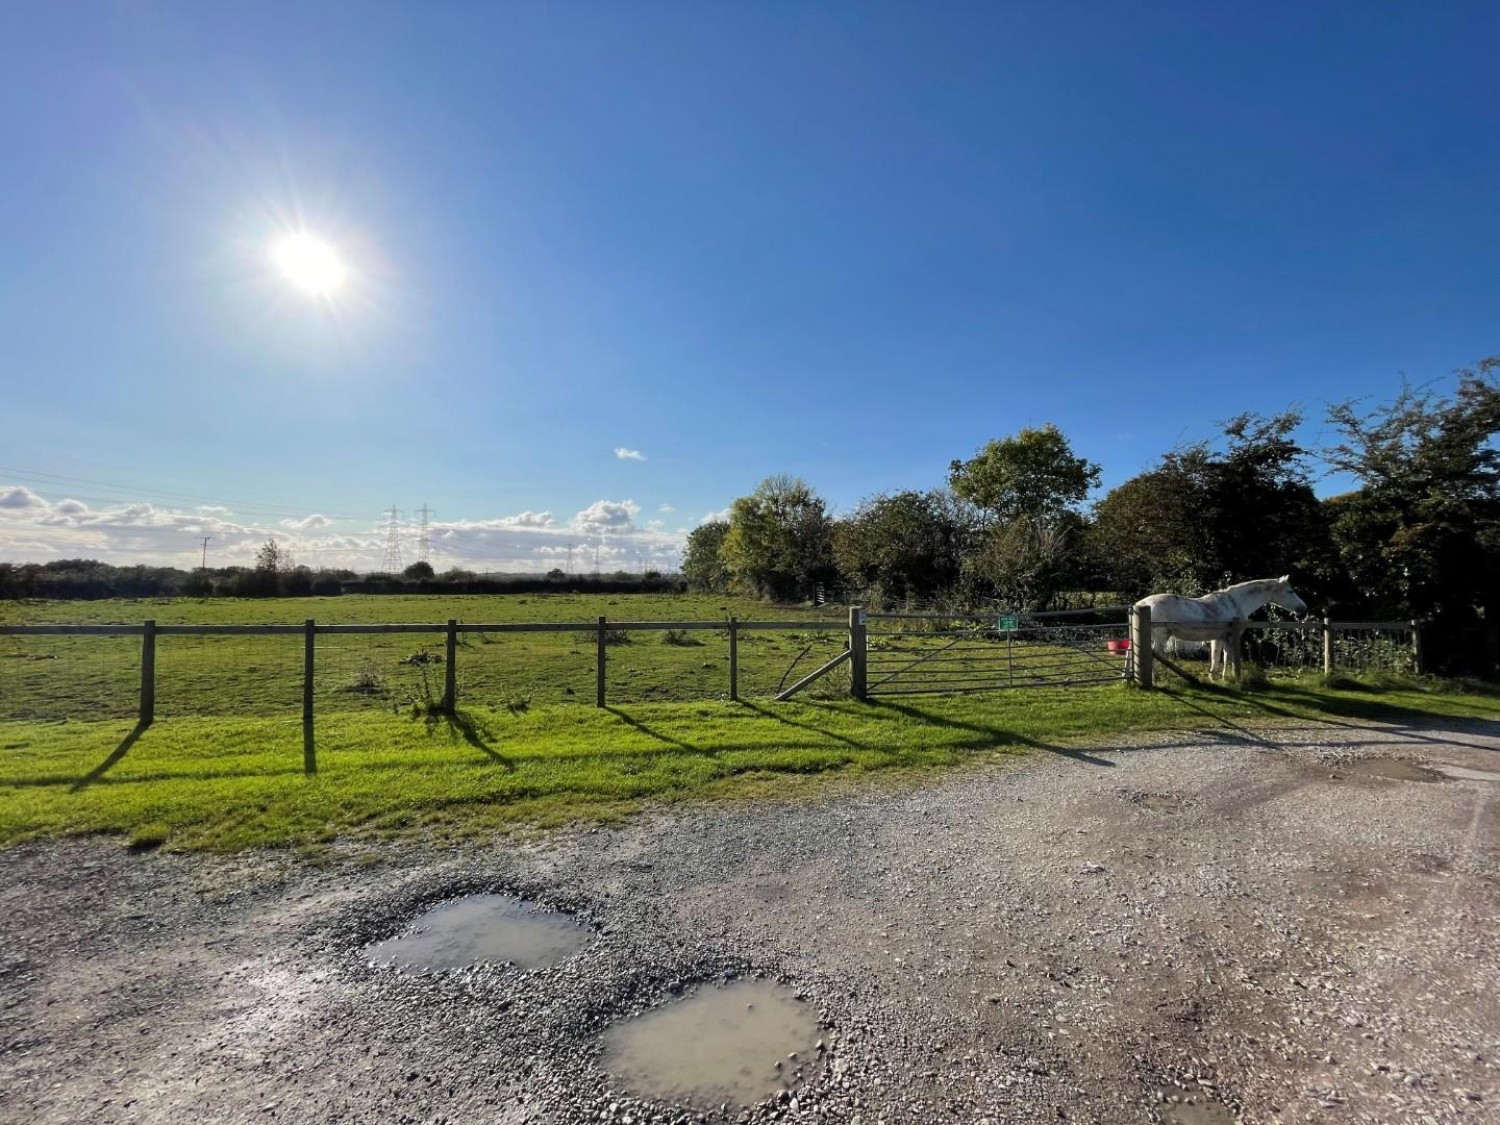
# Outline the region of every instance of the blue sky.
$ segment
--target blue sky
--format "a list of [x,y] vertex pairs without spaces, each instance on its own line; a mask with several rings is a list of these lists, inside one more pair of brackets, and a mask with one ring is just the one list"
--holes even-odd
[[[371,567],[382,561],[381,510],[433,506],[438,566],[542,568],[599,546],[606,566],[666,562],[686,530],[773,472],[802,475],[840,510],[877,491],[940,485],[949,461],[1024,426],[1054,421],[1115,485],[1232,414],[1391,394],[1498,351],[1500,8],[1493,4],[882,4],[878,3],[180,4],[138,2],[16,6],[0,45],[0,366],[7,422],[0,451],[0,558],[92,557],[191,564],[211,533],[210,562],[240,561],[274,533],[306,563]],[[269,245],[292,227],[318,233],[349,265],[350,282],[326,301],[297,292],[270,264]]]

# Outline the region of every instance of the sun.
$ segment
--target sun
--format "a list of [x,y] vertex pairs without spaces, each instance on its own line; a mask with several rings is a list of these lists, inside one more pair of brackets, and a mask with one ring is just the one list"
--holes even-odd
[[279,238],[271,247],[271,257],[289,282],[312,296],[329,297],[341,287],[347,278],[348,270],[332,246],[316,237],[305,233],[294,233]]

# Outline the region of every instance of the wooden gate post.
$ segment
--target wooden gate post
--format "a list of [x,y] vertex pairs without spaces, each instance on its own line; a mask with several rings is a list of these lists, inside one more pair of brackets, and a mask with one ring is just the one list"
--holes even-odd
[[456,669],[457,647],[457,619],[449,619],[447,623],[445,650],[445,672],[443,706],[444,713],[451,716],[456,712]]
[[1412,642],[1412,651],[1415,673],[1421,675],[1424,671],[1424,659],[1421,641],[1421,625],[1419,621],[1411,620]]
[[867,700],[867,623],[865,607],[860,606],[851,606],[849,612],[849,633],[851,684],[851,695],[854,699],[862,701]]
[[1154,656],[1151,643],[1151,614],[1149,605],[1132,607],[1130,622],[1130,643],[1135,684],[1140,688],[1151,689],[1154,685]]
[[1330,678],[1334,672],[1335,638],[1331,617],[1325,615],[1321,621],[1322,657],[1323,675]]
[[606,661],[607,641],[606,616],[600,616],[597,621],[596,683],[596,707],[602,708],[606,706]]
[[155,620],[147,620],[143,623],[138,722],[141,727],[154,723],[155,683],[155,656],[156,624]]
[[316,763],[314,739],[314,685],[315,663],[315,619],[306,619],[304,625],[304,666],[303,689],[303,731],[304,771],[310,775],[316,773]]
[[738,658],[737,645],[738,639],[737,616],[730,616],[728,627],[729,651],[729,697],[731,701],[738,701]]

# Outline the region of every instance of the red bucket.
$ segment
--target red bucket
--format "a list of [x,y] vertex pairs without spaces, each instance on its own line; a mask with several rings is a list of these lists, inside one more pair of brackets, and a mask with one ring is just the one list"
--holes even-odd
[[1128,651],[1130,647],[1130,641],[1127,639],[1118,639],[1114,640],[1107,640],[1106,645],[1107,651],[1114,653],[1122,653]]

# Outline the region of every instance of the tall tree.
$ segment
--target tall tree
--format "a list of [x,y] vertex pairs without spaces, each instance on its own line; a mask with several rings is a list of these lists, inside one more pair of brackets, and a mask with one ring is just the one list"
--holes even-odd
[[952,461],[948,477],[954,493],[988,515],[976,547],[965,559],[965,585],[970,598],[993,596],[1010,605],[1042,610],[1078,571],[1081,519],[1076,510],[1100,480],[1100,466],[1075,454],[1065,435],[1050,422],[1040,428],[1023,428],[1015,436],[991,441],[967,461]]
[[1471,620],[1481,616],[1492,627],[1500,616],[1500,490],[1500,451],[1495,443],[1500,424],[1500,360],[1498,355],[1458,372],[1458,387],[1451,398],[1406,385],[1393,401],[1363,413],[1350,401],[1332,407],[1329,414],[1342,439],[1324,453],[1329,464],[1356,479],[1360,488],[1338,501],[1333,531],[1342,557],[1362,593],[1372,602],[1404,615]]
[[766,478],[751,495],[732,502],[728,529],[720,552],[735,589],[777,600],[795,600],[810,597],[817,584],[837,576],[832,557],[832,524],[823,501],[801,478],[781,475]]
[[728,593],[730,584],[730,574],[720,554],[730,526],[726,520],[710,520],[700,525],[689,533],[682,565],[682,574],[692,590],[709,593]]
[[1132,597],[1158,589],[1196,595],[1234,581],[1294,572],[1319,601],[1332,580],[1327,518],[1311,487],[1307,452],[1293,437],[1303,418],[1298,411],[1290,410],[1270,417],[1246,413],[1223,423],[1224,444],[1216,450],[1209,442],[1194,443],[1164,455],[1159,466],[1116,487],[1096,505],[1090,535],[1092,552],[1119,593]]
[[851,584],[869,589],[880,599],[930,598],[955,586],[959,578],[963,555],[975,523],[972,510],[960,503],[949,492],[936,490],[927,492],[907,491],[867,498],[848,518],[838,521],[834,526],[833,552],[840,571]]
[[992,514],[1001,521],[1022,518],[1047,520],[1079,505],[1099,482],[1100,466],[1074,454],[1068,440],[1053,423],[1038,428],[1024,428],[1012,437],[992,440],[967,461],[951,461],[948,479],[955,495]]

